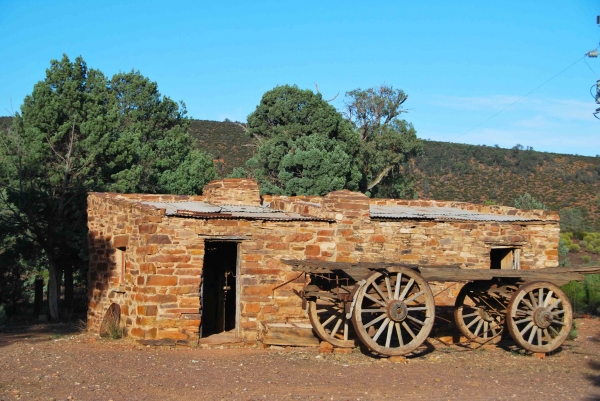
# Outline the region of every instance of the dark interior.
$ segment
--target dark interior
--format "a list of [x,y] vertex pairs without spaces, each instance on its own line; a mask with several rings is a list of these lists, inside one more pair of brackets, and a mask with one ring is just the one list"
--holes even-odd
[[202,337],[235,329],[236,311],[236,295],[237,287],[236,282],[237,242],[207,241],[205,245],[205,255],[202,282],[202,314],[201,333]]
[[513,249],[507,248],[500,248],[498,249],[491,249],[490,256],[491,261],[490,266],[491,269],[501,269],[502,267],[502,260],[507,256],[513,251]]

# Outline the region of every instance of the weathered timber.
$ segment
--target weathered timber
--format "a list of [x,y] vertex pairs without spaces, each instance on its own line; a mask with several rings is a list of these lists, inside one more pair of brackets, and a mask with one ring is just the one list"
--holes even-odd
[[314,336],[311,324],[301,323],[273,323],[271,324],[266,324],[266,331],[264,335],[263,344],[276,345],[309,346],[319,346],[319,339]]
[[349,276],[357,281],[363,279],[373,270],[386,270],[392,273],[403,268],[417,269],[427,281],[466,281],[489,280],[496,278],[512,278],[527,281],[546,281],[561,285],[573,281],[579,281],[584,279],[584,274],[600,273],[600,266],[589,266],[548,268],[532,270],[471,269],[461,269],[459,264],[430,267],[424,267],[414,264],[388,263],[357,262],[353,263],[347,262],[336,262],[305,260],[282,260],[283,263],[293,266],[293,270],[316,274],[321,273],[338,273]]

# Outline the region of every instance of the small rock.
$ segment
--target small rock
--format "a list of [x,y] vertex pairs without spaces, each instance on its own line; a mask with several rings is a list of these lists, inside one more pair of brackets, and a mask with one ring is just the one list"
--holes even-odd
[[319,348],[319,352],[329,354],[327,353],[332,353],[333,349],[333,345],[328,342],[324,341],[323,340],[320,344]]
[[389,358],[389,361],[395,363],[404,363],[404,364],[408,363],[408,359],[403,356],[393,356]]
[[334,353],[339,354],[350,354],[354,351],[353,350],[352,348],[334,348],[333,351]]

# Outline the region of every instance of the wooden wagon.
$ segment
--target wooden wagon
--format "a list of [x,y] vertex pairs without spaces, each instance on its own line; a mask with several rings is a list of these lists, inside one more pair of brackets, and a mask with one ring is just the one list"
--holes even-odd
[[458,294],[454,308],[454,318],[459,331],[471,341],[482,343],[499,341],[506,329],[518,345],[532,352],[546,353],[557,349],[569,336],[573,319],[571,304],[559,286],[574,280],[583,280],[585,274],[600,273],[600,267],[565,267],[534,270],[463,269],[458,265],[427,267],[395,263],[352,263],[298,260],[283,260],[295,270],[310,274],[310,282],[299,294],[305,301],[311,323],[315,332],[321,339],[339,347],[354,347],[360,342],[376,353],[391,356],[407,354],[419,347],[428,337],[434,324],[435,314],[434,296],[427,282],[467,282]]

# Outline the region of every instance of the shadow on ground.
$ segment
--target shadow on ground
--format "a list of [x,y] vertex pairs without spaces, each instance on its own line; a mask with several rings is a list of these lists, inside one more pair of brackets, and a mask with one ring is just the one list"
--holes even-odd
[[18,342],[31,342],[48,341],[68,335],[78,334],[85,331],[85,323],[80,322],[56,323],[43,323],[34,320],[16,323],[10,323],[0,327],[0,348]]

